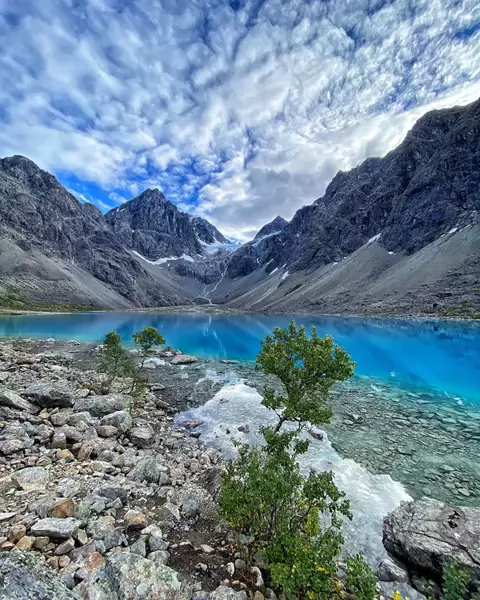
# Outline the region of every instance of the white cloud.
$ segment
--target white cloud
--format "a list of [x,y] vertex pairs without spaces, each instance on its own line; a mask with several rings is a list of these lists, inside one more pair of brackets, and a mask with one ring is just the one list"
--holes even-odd
[[0,155],[25,154],[50,171],[70,173],[87,182],[97,183],[117,203],[147,187],[160,186],[172,200],[205,216],[230,236],[243,237],[279,213],[290,219],[296,209],[320,196],[337,170],[351,168],[368,156],[383,155],[399,143],[416,120],[430,109],[468,103],[480,97],[480,34],[475,20],[476,0],[397,0],[392,3],[375,3],[365,0],[325,3],[296,0],[267,0],[243,3],[241,10],[210,0],[140,0],[120,6],[117,0],[47,0],[12,3],[0,0],[0,43],[5,50],[0,55]]

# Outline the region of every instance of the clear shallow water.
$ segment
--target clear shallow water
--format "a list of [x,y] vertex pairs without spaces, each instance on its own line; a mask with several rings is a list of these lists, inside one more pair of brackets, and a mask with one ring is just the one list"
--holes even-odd
[[[306,434],[311,444],[308,453],[301,458],[302,468],[306,474],[311,468],[317,471],[333,471],[338,486],[345,491],[351,502],[353,521],[345,521],[343,529],[346,553],[353,554],[360,551],[364,553],[372,566],[376,567],[386,554],[382,542],[382,529],[383,517],[391,511],[402,501],[410,500],[410,497],[402,484],[394,481],[389,475],[374,475],[360,464],[351,459],[342,458],[334,449],[328,440],[319,441]],[[196,429],[202,433],[201,441],[220,449],[228,456],[234,456],[233,440],[254,444],[260,441],[258,430],[259,426],[276,422],[275,414],[261,406],[261,397],[257,391],[233,376],[215,396],[201,407],[185,412],[177,416],[176,421],[180,425],[190,420],[202,420],[202,425]],[[250,425],[249,433],[238,432],[238,427],[246,423]]]
[[[329,317],[304,317],[296,316],[294,320],[309,327],[316,325],[320,334],[328,333],[349,352],[357,363],[356,373],[400,384],[434,390],[453,397],[464,398],[480,402],[480,324],[455,322]],[[286,326],[292,317],[288,316],[243,314],[195,314],[127,313],[119,312],[42,315],[0,316],[0,335],[43,338],[72,339],[83,341],[101,341],[107,332],[115,330],[120,333],[125,343],[130,343],[134,332],[148,325],[156,326],[164,335],[168,344],[185,352],[207,357],[252,361],[259,350],[260,340],[277,325]]]

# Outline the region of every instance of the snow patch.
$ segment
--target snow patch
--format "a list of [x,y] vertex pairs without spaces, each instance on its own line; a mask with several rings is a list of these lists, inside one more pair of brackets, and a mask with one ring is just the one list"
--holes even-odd
[[139,253],[133,250],[132,253],[134,254],[146,262],[153,265],[159,265],[164,264],[170,261],[183,260],[190,262],[194,262],[194,260],[191,256],[184,254],[179,257],[168,257],[160,258],[154,261],[150,260],[143,256]]
[[267,234],[263,236],[257,240],[252,244],[252,247],[257,247],[260,243],[266,239],[277,235],[281,233],[281,231],[276,231],[269,234]]
[[278,271],[278,267],[277,267],[269,274],[271,275],[275,274],[274,273]]
[[456,227],[452,228],[449,232],[448,230],[448,234],[453,234],[457,232],[458,231],[458,227]]
[[286,279],[289,275],[289,273],[287,270],[282,276],[282,281]]
[[367,244],[370,244],[378,240],[380,237],[382,233],[381,231],[380,233],[379,233],[368,240]]

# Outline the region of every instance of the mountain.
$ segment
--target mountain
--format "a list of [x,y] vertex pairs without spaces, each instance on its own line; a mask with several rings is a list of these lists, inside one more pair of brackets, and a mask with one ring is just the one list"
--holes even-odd
[[297,211],[290,223],[279,217],[261,228],[253,240],[236,249],[209,221],[183,213],[158,190],[151,188],[104,216],[93,204],[81,203],[52,176],[22,156],[0,159],[0,307],[23,302],[35,306],[46,304],[115,308],[188,304],[214,302],[233,309],[266,311],[409,315],[413,314],[472,315],[480,313],[480,100],[471,105],[430,112],[420,119],[397,148],[382,158],[370,158],[348,172],[338,172],[321,198]]
[[231,242],[226,238],[225,238],[221,232],[208,221],[200,217],[191,217],[191,223],[200,242],[209,245],[220,243],[221,244],[228,244]]
[[257,242],[266,237],[269,236],[280,233],[288,224],[286,220],[280,216],[278,216],[273,220],[265,225],[259,230],[254,239],[253,242]]
[[[396,295],[400,312],[434,310],[446,289],[455,288],[458,303],[463,297],[469,306],[480,305],[479,290],[478,230],[480,201],[480,100],[468,106],[430,112],[420,119],[399,146],[383,158],[370,158],[349,172],[339,172],[327,188],[324,196],[302,209],[275,235],[262,236],[255,242],[247,244],[231,256],[228,268],[228,277],[217,290],[232,306],[274,310],[310,309],[335,312],[376,310],[383,312],[382,301],[390,312],[395,311]],[[420,268],[412,259],[432,244],[429,270],[414,282],[395,273],[395,265],[401,262],[414,273]],[[458,242],[463,251],[459,255],[447,240],[461,230],[465,238]],[[358,268],[352,263],[350,272],[340,275],[347,261],[358,260]],[[406,287],[398,289],[389,279],[395,277],[403,281]],[[401,300],[406,293],[412,293],[412,302]],[[464,233],[467,226],[472,226],[472,231]],[[456,301],[449,296],[448,305]],[[372,256],[377,251],[382,256]]]
[[[139,306],[190,304],[194,301],[202,285],[198,282],[185,282],[167,269],[156,268],[130,251],[133,250],[153,261],[160,257],[202,253],[203,247],[190,217],[179,211],[157,190],[147,190],[137,198],[105,217],[94,205],[80,202],[60,184],[54,176],[42,170],[33,161],[21,156],[0,159],[0,306],[39,306],[45,304],[117,308]],[[214,230],[203,224],[203,229],[209,233]]]

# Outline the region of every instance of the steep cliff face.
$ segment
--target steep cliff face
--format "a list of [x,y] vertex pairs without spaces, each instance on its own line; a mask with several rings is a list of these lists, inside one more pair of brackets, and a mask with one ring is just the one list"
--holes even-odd
[[388,251],[409,255],[419,250],[453,228],[475,222],[480,206],[480,100],[468,106],[431,112],[419,120],[400,146],[383,158],[369,158],[350,172],[338,172],[328,187],[324,196],[311,205],[301,208],[279,234],[265,239],[258,245],[250,244],[233,255],[229,268],[229,276],[234,278],[267,266],[267,271],[286,265],[290,271],[310,270],[339,261],[373,238]]
[[121,238],[125,246],[134,250],[146,258],[152,261],[165,257],[178,257],[184,254],[192,256],[202,253],[202,245],[197,235],[191,219],[187,214],[181,212],[157,189],[148,189],[137,197],[114,209],[106,214],[106,220],[113,232]]
[[[81,203],[61,185],[54,176],[44,171],[25,157],[15,156],[0,160],[0,229],[2,245],[0,252],[0,287],[18,290],[20,295],[36,301],[60,304],[79,304],[83,306],[133,306],[190,303],[188,292],[184,292],[161,276],[157,278],[129,252],[129,242],[125,229],[112,227],[95,205]],[[202,248],[191,228],[188,217],[176,211],[170,211],[173,216],[166,214],[181,232],[183,227],[190,236],[191,248]],[[138,247],[144,250],[141,233]],[[146,227],[147,221],[140,218],[139,223]],[[150,204],[148,199],[145,203],[148,211]]]
[[269,223],[265,225],[259,230],[254,239],[253,242],[257,242],[266,237],[275,234],[280,233],[288,225],[288,221],[281,217],[282,216],[278,216]]
[[197,236],[199,240],[205,244],[210,245],[218,243],[224,244],[228,244],[229,240],[223,236],[221,232],[208,221],[202,218],[198,217],[191,217],[191,223]]

